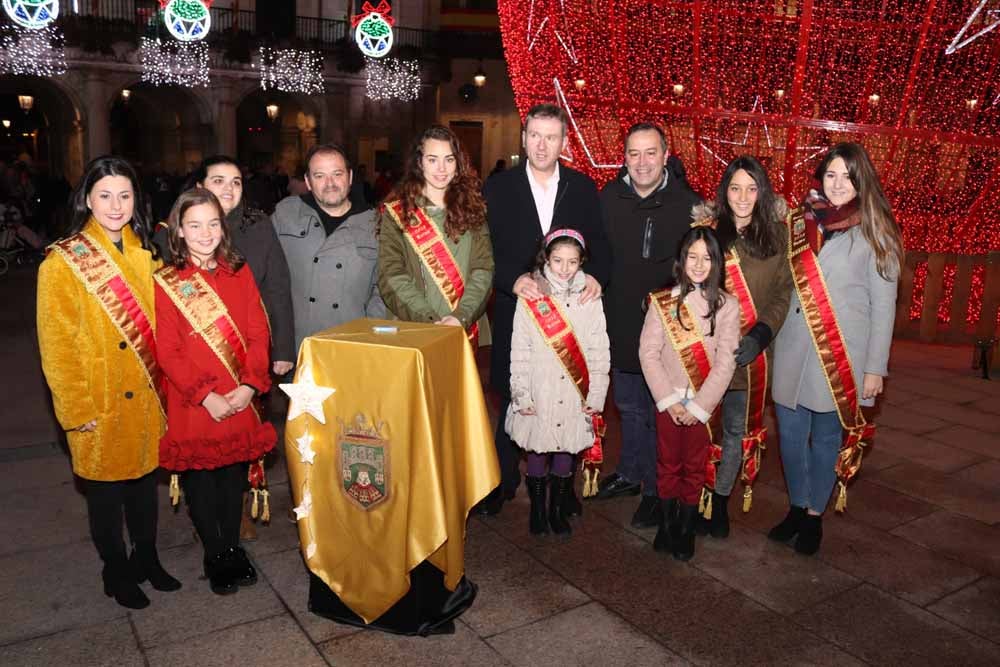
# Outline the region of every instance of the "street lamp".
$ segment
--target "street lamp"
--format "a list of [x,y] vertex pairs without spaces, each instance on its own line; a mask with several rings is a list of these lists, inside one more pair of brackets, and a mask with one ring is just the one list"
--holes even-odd
[[11,126],[11,121],[8,119],[4,119],[3,118],[2,123],[5,129],[9,129]]
[[483,87],[486,82],[486,74],[482,67],[481,63],[479,67],[473,77],[473,81],[476,87]]
[[30,112],[32,110],[34,103],[34,97],[30,95],[18,95],[18,101],[21,109],[26,113]]
[[272,103],[267,105],[266,106],[266,113],[269,120],[273,122],[278,118],[279,113],[280,109],[277,104]]
[[123,102],[127,103],[130,99],[131,94],[131,90],[126,88],[127,89],[122,89],[121,94],[121,98]]

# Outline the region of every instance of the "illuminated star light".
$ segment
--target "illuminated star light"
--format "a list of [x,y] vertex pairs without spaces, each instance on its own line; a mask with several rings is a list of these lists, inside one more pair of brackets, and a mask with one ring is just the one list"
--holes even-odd
[[[538,38],[546,27],[551,27],[556,38],[568,56],[575,65],[579,62],[566,21],[565,0],[558,0],[560,16],[559,20],[563,31],[551,26],[555,21],[550,22],[551,14],[539,20],[536,16],[535,8],[537,0],[531,0],[529,10],[527,27],[528,51],[532,51],[537,42]],[[538,20],[537,29],[533,28],[536,20]],[[541,10],[537,14],[542,14]]]
[[274,89],[291,93],[320,94],[324,92],[323,68],[323,58],[317,51],[302,51],[294,49],[274,49],[262,46],[259,50],[261,81],[262,90]]
[[53,26],[29,30],[5,24],[0,30],[0,73],[19,75],[47,77],[62,75],[68,70],[63,46],[64,40],[61,30]]
[[302,463],[314,464],[314,460],[316,456],[316,451],[311,448],[311,445],[313,438],[307,431],[302,437],[296,439],[297,449],[300,455]]
[[366,67],[366,95],[369,99],[378,100],[387,100],[394,99],[402,101],[414,101],[420,97],[421,89],[420,66],[416,60],[403,60],[396,58],[376,59],[368,57]]
[[[598,163],[594,158],[588,145],[585,136],[581,131],[577,123],[572,110],[566,98],[558,77],[555,77],[553,82],[557,104],[564,109],[576,136],[578,139],[588,160],[593,168],[602,169],[619,169],[622,163],[608,164]],[[572,154],[561,153],[560,157],[570,162],[574,161]]]
[[308,489],[304,490],[301,503],[293,509],[296,516],[296,521],[303,519],[309,516],[312,506],[312,500],[311,493]]
[[323,424],[326,423],[323,407],[323,402],[335,392],[334,388],[315,385],[310,366],[306,363],[299,371],[297,375],[298,382],[281,384],[278,387],[291,398],[287,420],[291,421],[304,414],[309,414]]
[[[734,141],[703,135],[699,137],[699,145],[707,152],[725,166],[729,163],[713,151],[701,140],[712,141],[738,147],[747,147],[751,125],[756,125],[758,121],[748,121],[743,138],[738,141]],[[813,151],[808,155],[792,166],[797,167],[830,148],[825,145],[816,145],[814,146],[796,146],[795,151]],[[788,146],[778,146],[773,144],[766,120],[759,124],[762,125],[768,148],[775,151],[786,151]],[[756,113],[765,114],[766,112],[760,96],[757,95],[749,113]],[[779,173],[779,179],[783,179],[783,175]]]
[[982,11],[985,5],[992,0],[981,0],[977,7],[972,12],[961,29],[955,36],[950,44],[945,48],[945,54],[950,55],[979,38],[1000,26],[1000,9],[992,9],[987,11],[986,25],[977,32],[969,37],[962,39],[965,35],[971,25]]
[[139,58],[142,68],[141,81],[155,85],[174,85],[190,87],[199,86],[209,86],[209,50],[207,44],[201,41],[183,42],[172,40],[163,42],[142,36],[140,43]]

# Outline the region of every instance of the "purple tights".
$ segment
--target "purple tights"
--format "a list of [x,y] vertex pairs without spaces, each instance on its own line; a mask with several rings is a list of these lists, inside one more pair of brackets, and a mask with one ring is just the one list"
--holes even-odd
[[527,457],[527,475],[533,477],[542,477],[546,475],[547,469],[553,475],[559,477],[567,477],[571,475],[573,464],[574,455],[563,452],[558,452],[550,454],[541,454],[533,452],[528,452]]

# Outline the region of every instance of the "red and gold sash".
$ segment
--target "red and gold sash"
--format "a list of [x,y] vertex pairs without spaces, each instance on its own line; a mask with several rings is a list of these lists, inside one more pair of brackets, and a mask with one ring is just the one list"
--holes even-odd
[[[537,299],[524,301],[527,308],[546,343],[555,354],[573,382],[581,397],[581,405],[586,406],[590,380],[585,355],[571,324],[556,301],[548,295]],[[584,469],[584,482],[583,497],[589,497],[597,494],[597,470],[603,462],[602,438],[605,432],[605,423],[601,413],[595,413],[590,417],[594,434],[594,443],[581,454],[580,462]]]
[[53,244],[52,249],[59,253],[86,288],[97,300],[140,362],[149,383],[156,393],[161,412],[165,414],[165,398],[163,393],[162,374],[156,360],[155,334],[151,320],[112,257],[85,231]]
[[[399,228],[433,279],[441,294],[453,310],[457,307],[465,289],[464,278],[454,256],[448,247],[444,238],[432,221],[422,209],[418,207],[411,212],[410,220],[406,220],[402,201],[398,200],[386,204],[385,209]],[[470,339],[475,347],[478,336],[478,323],[474,323],[468,330]]]
[[[744,484],[743,511],[748,512],[752,503],[752,486],[759,471],[761,456],[761,452],[765,447],[767,431],[764,421],[767,390],[767,354],[761,353],[746,367],[747,379],[747,394],[744,435],[741,445],[743,462],[741,469],[741,480]],[[726,290],[737,298],[740,308],[740,335],[744,337],[757,322],[757,310],[741,267],[739,254],[734,247],[726,253],[725,271],[726,277]]]
[[814,223],[806,219],[801,208],[788,215],[789,235],[788,256],[792,275],[804,318],[812,339],[821,367],[829,385],[839,418],[845,433],[836,465],[839,489],[836,511],[843,511],[846,507],[846,485],[860,469],[864,448],[874,435],[874,424],[868,423],[860,410],[859,395],[846,343],[839,326],[818,259],[821,237]]
[[[656,309],[663,327],[671,344],[681,361],[690,384],[694,388],[695,392],[699,391],[711,372],[711,365],[699,325],[685,302],[680,302],[681,317],[690,324],[690,329],[685,329],[674,315],[680,295],[672,295],[672,289],[662,289],[650,294],[650,302]],[[721,411],[717,405],[706,425],[710,442],[710,448],[706,471],[705,487],[699,509],[707,519],[711,517],[711,494],[706,490],[715,488],[716,465],[721,459],[721,447],[716,443],[722,434],[720,422]]]
[[[200,336],[217,357],[235,382],[240,383],[240,371],[246,363],[247,351],[246,343],[221,298],[199,273],[195,272],[183,279],[174,266],[166,266],[155,273],[154,278],[174,304],[196,334]],[[258,417],[256,406],[250,403]]]

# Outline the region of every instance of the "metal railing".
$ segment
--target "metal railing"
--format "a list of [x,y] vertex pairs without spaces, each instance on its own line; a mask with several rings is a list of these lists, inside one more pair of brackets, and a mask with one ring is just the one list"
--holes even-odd
[[[125,39],[137,40],[139,36],[166,35],[157,0],[82,0],[76,12],[70,6],[65,8],[59,20],[70,39],[88,48],[107,49],[113,41]],[[436,31],[396,27],[393,47],[441,57],[502,58],[503,54],[499,31]],[[293,35],[279,40],[321,50],[333,50],[350,41],[352,31],[349,21],[301,16],[295,19]],[[214,46],[240,35],[269,39],[276,37],[264,26],[258,26],[256,13],[252,11],[234,11],[230,8],[211,7],[211,30],[208,39]]]

